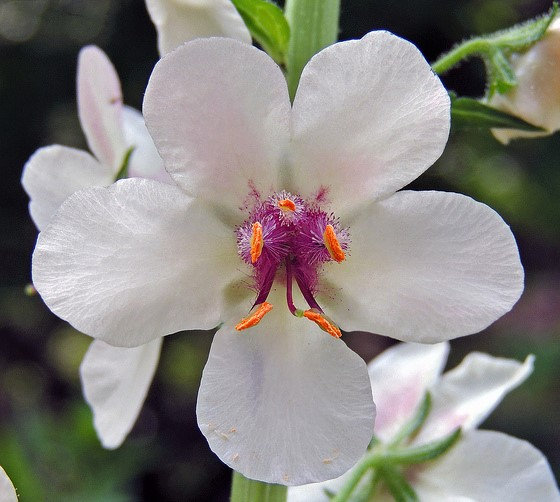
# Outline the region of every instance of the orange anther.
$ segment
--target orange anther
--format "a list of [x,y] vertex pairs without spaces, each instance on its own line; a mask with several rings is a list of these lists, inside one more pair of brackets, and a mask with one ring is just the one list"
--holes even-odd
[[253,327],[258,324],[261,320],[273,307],[273,305],[267,302],[262,302],[258,307],[251,315],[241,320],[234,328],[239,331],[249,328]]
[[316,323],[320,328],[328,333],[332,336],[339,339],[342,335],[340,329],[333,323],[322,314],[313,310],[306,310],[303,314],[303,316],[312,321]]
[[263,238],[262,226],[260,222],[255,222],[252,226],[252,234],[250,243],[251,247],[250,252],[251,258],[251,262],[255,263],[261,255],[264,243]]
[[332,225],[328,224],[325,229],[323,236],[324,243],[331,257],[336,261],[340,263],[345,259],[345,254],[337,238],[336,234]]
[[282,199],[284,200],[279,200],[278,203],[279,208],[285,211],[288,211],[293,212],[296,210],[296,206],[294,202],[292,200],[288,199]]

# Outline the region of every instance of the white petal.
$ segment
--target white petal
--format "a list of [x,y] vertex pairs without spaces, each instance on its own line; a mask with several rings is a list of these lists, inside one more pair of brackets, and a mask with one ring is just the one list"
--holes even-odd
[[216,333],[202,379],[197,406],[198,422],[212,449],[224,463],[251,479],[290,485],[321,481],[339,476],[351,467],[364,453],[373,433],[375,411],[365,363],[340,340],[334,339],[307,320],[294,318],[280,302],[256,327],[240,332],[226,326]]
[[220,323],[226,287],[236,276],[237,253],[234,232],[218,220],[208,209],[192,199],[176,187],[145,179],[133,178],[119,181],[107,188],[96,188],[77,192],[64,203],[50,225],[40,234],[33,258],[33,283],[51,310],[81,331],[91,336],[119,346],[138,346],[170,333],[185,329],[209,329]]
[[151,18],[156,27],[158,35],[158,47],[161,57],[186,42],[198,38],[218,36],[237,39],[250,45],[252,41],[251,36],[241,17],[230,0],[146,0],[146,5]]
[[497,501],[520,502],[532,501],[547,502],[560,501],[560,495],[553,475],[545,457],[529,443],[495,431],[471,431],[454,446],[449,452],[433,463],[425,464],[423,469],[418,469],[414,476],[414,487],[420,500],[424,502],[475,502],[493,502]]
[[523,270],[514,238],[509,228],[495,211],[471,198],[454,193],[402,191],[385,200],[365,208],[350,226],[351,246],[346,262],[330,264],[322,276],[332,284],[325,283],[322,299],[329,307],[328,314],[346,330],[366,330],[406,341],[431,343],[474,333],[483,329],[512,308],[523,290]]
[[194,41],[181,47],[158,62],[152,74],[146,92],[143,111],[147,126],[169,173],[182,188],[189,193],[237,210],[248,196],[262,190],[268,193],[278,183],[278,171],[288,140],[288,120],[290,105],[285,80],[279,67],[262,51],[234,40],[214,38]]
[[369,363],[368,367],[377,414],[375,428],[375,435],[383,441],[389,441],[400,428],[413,416],[426,392],[439,377],[445,365],[450,346],[446,343],[431,345],[409,344],[398,344],[386,350]]
[[152,139],[145,125],[144,118],[140,112],[126,105],[123,109],[123,128],[127,145],[134,148],[129,161],[128,170],[128,177],[139,177],[153,179],[164,183],[175,184],[163,167],[163,162],[156,149]]
[[293,121],[294,164],[297,168],[297,186],[307,194],[316,192],[319,184],[329,189],[327,195],[338,214],[358,204],[385,196],[403,187],[427,169],[442,153],[447,141],[450,124],[450,106],[447,92],[422,55],[414,45],[387,32],[379,31],[370,33],[360,40],[334,44],[313,57],[304,69],[294,102]]
[[103,51],[94,46],[87,46],[80,51],[78,62],[77,87],[78,95],[78,111],[81,125],[87,140],[89,147],[100,162],[113,168],[115,174],[121,164],[126,148],[122,128],[122,95],[120,83],[118,76],[112,64]]
[[18,498],[14,486],[2,467],[0,467],[0,502],[17,502]]
[[22,184],[30,199],[29,208],[32,219],[39,229],[44,228],[48,223],[55,212],[66,198],[76,191],[85,188],[93,186],[107,186],[113,182],[113,173],[108,167],[101,164],[86,152],[58,145],[52,145],[38,150],[32,155],[25,165],[22,177]]
[[465,430],[473,429],[480,425],[497,406],[505,396],[509,392],[526,380],[531,373],[533,368],[534,357],[529,355],[523,364],[515,360],[493,357],[486,354],[474,352],[468,355],[459,366],[445,374],[439,382],[432,388],[432,410],[428,419],[417,438],[417,442],[427,442],[444,436],[460,425]]
[[114,347],[98,340],[92,342],[80,366],[80,374],[85,398],[92,410],[94,417],[94,425],[103,446],[110,449],[120,446],[134,425],[142,407],[153,378],[154,373],[158,363],[162,340],[161,337],[147,344],[131,348]]

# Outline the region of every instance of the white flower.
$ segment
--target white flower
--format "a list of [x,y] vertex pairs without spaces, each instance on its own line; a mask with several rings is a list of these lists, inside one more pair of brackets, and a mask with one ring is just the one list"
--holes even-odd
[[[432,345],[400,344],[389,349],[373,360],[368,366],[374,398],[377,406],[376,436],[384,443],[389,443],[399,429],[412,418],[426,391],[432,394],[432,410],[413,444],[418,445],[444,438],[460,425],[465,433],[450,450],[434,461],[416,465],[404,473],[420,500],[428,502],[460,501],[558,501],[560,497],[553,475],[544,456],[529,443],[498,432],[476,430],[510,390],[521,384],[531,374],[534,358],[530,355],[523,364],[511,359],[496,358],[480,353],[470,353],[458,367],[441,376],[449,348],[447,343]],[[336,492],[352,474],[353,470],[339,478],[323,483],[291,488],[288,497],[289,502],[310,502],[329,501],[323,489]],[[374,500],[392,500],[387,491],[375,494]]]
[[536,137],[551,134],[560,129],[560,69],[558,63],[560,59],[560,17],[557,17],[550,25],[544,37],[525,52],[513,56],[512,65],[518,84],[513,90],[505,94],[495,93],[489,101],[489,105],[517,116],[534,125],[544,128],[546,132],[530,132],[512,129],[493,129],[493,135],[505,145],[512,139],[523,137]]
[[157,29],[158,35],[158,46],[161,57],[185,42],[190,40],[215,36],[221,36],[236,39],[251,44],[251,36],[243,20],[230,0],[146,0],[146,5],[151,18]]
[[1,466],[0,468],[0,502],[17,502],[18,500],[17,494],[15,489],[11,481]]
[[333,478],[348,469],[364,451],[372,435],[374,410],[365,364],[341,342],[299,316],[307,317],[335,336],[339,325],[346,330],[365,329],[405,340],[433,342],[480,331],[512,307],[523,289],[523,273],[513,235],[493,210],[462,195],[436,192],[394,192],[409,183],[439,157],[447,140],[450,122],[448,94],[414,45],[386,32],[373,32],[360,40],[336,44],[315,55],[304,70],[292,108],[282,70],[261,50],[230,39],[195,40],[170,53],[156,65],[146,92],[144,107],[145,120],[168,170],[178,187],[143,179],[122,180],[108,188],[87,189],[71,196],[39,237],[33,261],[34,283],[51,310],[87,334],[115,345],[137,346],[177,331],[218,327],[203,376],[197,404],[198,421],[212,448],[224,462],[250,478],[290,485]]

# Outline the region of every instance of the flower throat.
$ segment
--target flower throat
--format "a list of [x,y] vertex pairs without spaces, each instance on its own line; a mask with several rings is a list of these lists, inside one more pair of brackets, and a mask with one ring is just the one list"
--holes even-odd
[[[255,283],[258,294],[250,314],[236,325],[236,330],[243,330],[255,326],[272,309],[272,305],[266,301],[278,272],[285,269],[287,307],[295,317],[304,317],[314,322],[322,329],[334,337],[341,337],[340,329],[326,316],[314,297],[322,264],[331,261],[341,262],[345,260],[350,240],[348,229],[341,228],[338,218],[333,214],[322,211],[317,203],[310,203],[298,196],[282,190],[271,195],[264,201],[257,202],[246,220],[236,229],[238,253],[245,262],[253,267]],[[302,310],[294,305],[292,289],[294,279],[310,309]]]

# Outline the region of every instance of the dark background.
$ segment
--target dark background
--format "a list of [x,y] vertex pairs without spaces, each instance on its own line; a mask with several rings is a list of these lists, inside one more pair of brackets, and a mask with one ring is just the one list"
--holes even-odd
[[[86,148],[77,117],[75,98],[76,57],[81,46],[94,43],[107,52],[121,77],[125,102],[139,109],[151,68],[157,60],[155,31],[140,0],[0,0],[0,293],[0,461],[20,493],[20,501],[149,501],[227,501],[230,473],[210,451],[196,424],[194,407],[199,379],[213,333],[181,333],[165,340],[159,368],[139,420],[125,444],[115,452],[101,449],[92,427],[90,412],[81,395],[78,366],[90,340],[50,314],[38,296],[26,297],[24,287],[30,280],[30,258],[37,232],[27,213],[27,198],[19,183],[23,164],[37,148],[53,143]],[[529,440],[546,454],[558,477],[560,473],[560,397],[558,381],[560,362],[560,135],[538,140],[520,140],[505,148],[485,132],[454,133],[442,158],[412,188],[462,191],[496,208],[513,228],[526,271],[526,291],[515,309],[484,332],[452,342],[451,367],[472,349],[523,360],[529,352],[537,355],[535,372],[527,382],[509,395],[484,426]],[[341,39],[357,38],[374,29],[386,29],[414,42],[430,61],[467,36],[497,30],[548,10],[551,2],[514,0],[406,1],[342,0]],[[480,96],[484,91],[483,66],[474,60],[447,75],[443,83],[463,95]],[[394,342],[383,337],[350,333],[344,340],[367,360]]]

